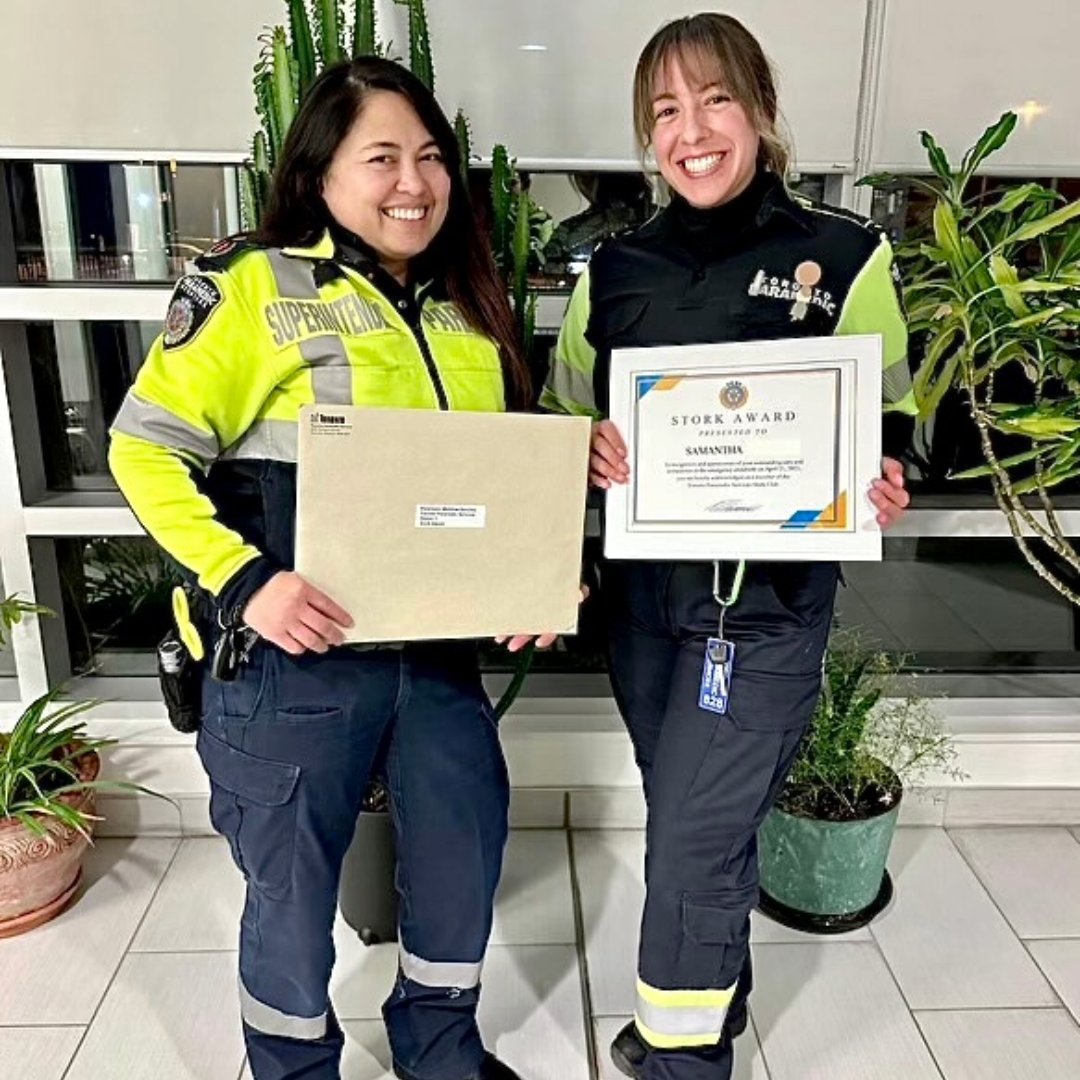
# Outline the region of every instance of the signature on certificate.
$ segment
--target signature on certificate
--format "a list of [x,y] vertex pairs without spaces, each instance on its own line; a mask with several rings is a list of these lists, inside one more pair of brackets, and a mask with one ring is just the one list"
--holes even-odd
[[760,504],[750,504],[737,499],[728,499],[719,501],[705,508],[705,513],[748,513],[756,511],[760,508]]

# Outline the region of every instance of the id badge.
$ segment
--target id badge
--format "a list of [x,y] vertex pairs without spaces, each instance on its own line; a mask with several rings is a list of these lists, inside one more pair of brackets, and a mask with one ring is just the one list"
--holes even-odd
[[699,696],[699,708],[716,713],[726,713],[729,701],[735,649],[734,643],[718,638],[709,638],[706,645],[704,665]]

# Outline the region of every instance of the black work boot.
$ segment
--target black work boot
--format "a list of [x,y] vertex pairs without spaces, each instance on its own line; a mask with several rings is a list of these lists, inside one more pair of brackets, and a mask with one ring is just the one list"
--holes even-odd
[[[622,1073],[633,1080],[640,1080],[644,1060],[648,1051],[648,1047],[637,1030],[635,1022],[632,1020],[618,1032],[611,1045],[610,1054],[613,1062]],[[747,1012],[745,1007],[737,1012],[730,1012],[725,1020],[721,1042],[729,1042],[744,1032],[747,1025]]]
[[[461,1080],[523,1080],[513,1069],[498,1060],[492,1053],[486,1053],[479,1067]],[[395,1065],[393,1070],[395,1075],[402,1080],[417,1080],[411,1074]]]

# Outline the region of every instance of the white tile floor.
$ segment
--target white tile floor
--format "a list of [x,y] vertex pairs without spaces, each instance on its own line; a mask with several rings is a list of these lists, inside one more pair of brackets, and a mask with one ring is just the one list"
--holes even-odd
[[[752,935],[758,976],[750,1027],[737,1044],[737,1080],[1077,1080],[1080,1068],[1080,836],[1064,828],[901,829],[891,858],[898,898],[873,927],[837,940],[795,934],[755,916]],[[40,1080],[246,1080],[235,996],[235,938],[242,891],[223,842],[213,839],[176,840],[100,840],[89,861],[86,891],[72,911],[31,935],[0,942],[0,1078]],[[605,1049],[631,1010],[636,928],[642,897],[640,831],[522,831],[513,833],[485,975],[481,1022],[488,1044],[530,1080],[618,1080]],[[388,1080],[390,1064],[378,1010],[394,972],[394,946],[365,947],[340,923],[333,994],[348,1037],[344,1080]],[[591,1072],[589,1045],[597,1047],[599,1073]]]

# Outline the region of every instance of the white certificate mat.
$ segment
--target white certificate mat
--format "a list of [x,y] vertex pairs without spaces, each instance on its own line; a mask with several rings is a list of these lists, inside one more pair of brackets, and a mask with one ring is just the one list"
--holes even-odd
[[655,347],[612,352],[609,414],[627,442],[631,481],[607,492],[605,555],[632,559],[881,560],[881,534],[867,491],[881,464],[881,340],[878,334],[695,346]]
[[396,641],[497,636],[510,633],[575,632],[577,621],[590,425],[587,418],[423,410],[394,410],[322,405],[301,409],[299,442],[296,570],[342,605],[355,620],[348,641]]

